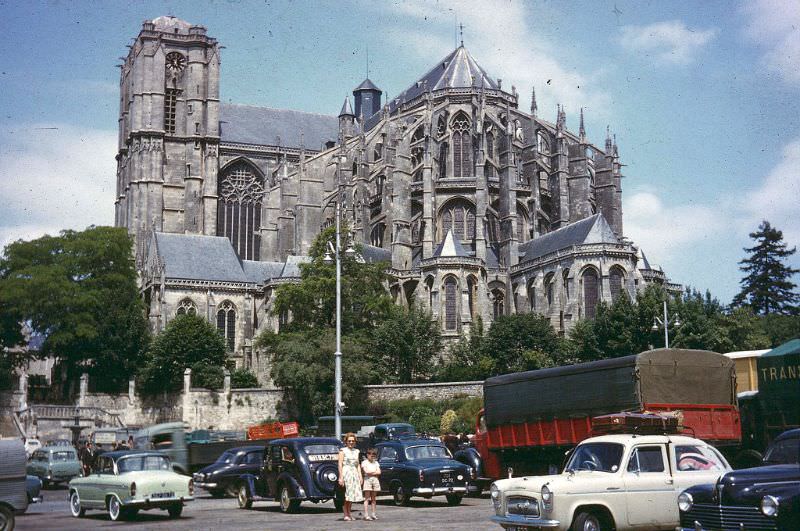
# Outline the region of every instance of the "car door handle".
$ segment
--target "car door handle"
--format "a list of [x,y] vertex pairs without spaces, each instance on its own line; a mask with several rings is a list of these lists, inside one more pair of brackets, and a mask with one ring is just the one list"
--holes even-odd
[[672,478],[666,478],[665,481],[666,484],[674,484],[674,479]]
[[609,487],[605,490],[610,491],[616,491],[620,490],[620,487]]

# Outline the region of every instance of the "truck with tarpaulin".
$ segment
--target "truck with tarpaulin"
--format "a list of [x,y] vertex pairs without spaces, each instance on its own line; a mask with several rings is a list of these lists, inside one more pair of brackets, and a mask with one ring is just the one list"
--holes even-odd
[[658,413],[677,418],[678,431],[706,441],[723,449],[727,447],[738,449],[741,437],[740,419],[736,399],[735,362],[717,353],[703,350],[657,349],[630,356],[492,377],[484,381],[484,409],[478,416],[473,446],[480,459],[479,475],[484,483],[510,475],[529,475],[555,472],[563,461],[566,451],[592,435],[592,418],[617,413]]

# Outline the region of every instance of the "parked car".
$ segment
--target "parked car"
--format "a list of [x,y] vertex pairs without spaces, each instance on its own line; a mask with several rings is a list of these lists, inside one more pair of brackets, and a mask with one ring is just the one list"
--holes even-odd
[[[38,503],[43,501],[43,496],[41,495],[42,485],[42,481],[37,476],[27,475],[25,484],[28,504]],[[21,513],[26,512],[23,509]]]
[[729,472],[714,483],[695,486],[684,491],[678,499],[681,528],[693,531],[699,527],[708,531],[726,529],[794,530],[800,529],[800,429],[794,429],[779,435],[766,451],[763,461],[763,466]]
[[38,439],[30,438],[26,438],[24,445],[26,452],[28,456],[32,455],[34,451],[42,447],[42,443]]
[[46,447],[50,446],[73,447],[72,441],[68,439],[54,439],[50,440],[47,440],[45,444]]
[[343,495],[338,488],[338,454],[342,444],[337,438],[310,437],[312,438],[301,438],[280,439],[269,442],[264,451],[264,461],[258,474],[244,474],[239,482],[237,500],[240,509],[250,509],[254,501],[263,500],[279,501],[281,511],[285,513],[297,512],[302,501],[310,501],[314,503],[324,502],[333,499],[337,510],[341,508],[344,502]]
[[13,530],[15,525],[15,513],[22,513],[26,511],[28,504],[28,500],[26,492],[26,476],[25,472],[26,454],[22,441],[14,439],[0,440],[0,530]]
[[193,475],[195,486],[206,490],[214,497],[221,497],[225,495],[237,496],[237,485],[244,474],[258,474],[263,463],[265,445],[257,445],[232,448],[223,452],[215,463],[205,467]]
[[489,489],[495,514],[491,520],[507,529],[543,528],[565,530],[645,529],[649,530],[674,529],[679,521],[677,502],[679,493],[690,486],[707,483],[732,469],[720,452],[701,440],[685,436],[616,434],[590,438],[577,445],[569,456],[563,472],[557,475],[520,477],[495,481]]
[[375,426],[370,438],[370,443],[374,445],[381,442],[394,439],[416,435],[415,429],[413,425],[406,423],[383,423]]
[[89,476],[73,479],[69,484],[69,503],[71,514],[75,517],[82,517],[88,509],[106,510],[112,521],[134,516],[139,510],[159,509],[166,510],[171,518],[180,517],[185,503],[194,500],[194,485],[192,479],[174,472],[168,457],[158,452],[144,451],[113,451],[99,455]]
[[436,496],[445,496],[449,505],[458,505],[468,491],[470,480],[475,478],[475,471],[469,466],[454,459],[448,449],[440,441],[413,437],[405,438],[401,438],[381,443],[376,446],[381,469],[380,482],[382,492],[391,494],[396,505],[408,505],[411,496],[429,498]]
[[34,452],[27,466],[27,473],[39,477],[45,489],[54,484],[67,482],[76,477],[80,476],[82,472],[82,467],[75,449],[70,446],[57,445],[59,446],[45,446]]

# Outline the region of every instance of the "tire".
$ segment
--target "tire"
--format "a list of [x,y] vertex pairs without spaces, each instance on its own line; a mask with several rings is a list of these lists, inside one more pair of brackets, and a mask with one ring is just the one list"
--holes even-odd
[[399,484],[395,485],[392,491],[393,501],[395,505],[400,506],[408,506],[410,501],[410,494],[406,492],[402,484],[398,483]]
[[298,500],[293,500],[291,499],[288,487],[285,485],[281,485],[279,489],[279,503],[281,512],[286,514],[295,513],[298,511],[301,502]]
[[253,502],[252,498],[249,493],[248,488],[246,484],[243,483],[239,485],[237,496],[237,504],[240,509],[251,509]]
[[606,525],[606,519],[601,515],[592,511],[580,511],[577,515],[570,529],[572,531],[609,531],[612,526]]
[[15,527],[15,515],[13,510],[9,507],[5,505],[0,505],[0,531],[13,531]]
[[69,501],[70,509],[72,516],[77,518],[85,516],[86,509],[82,508],[80,503],[80,499],[78,494],[75,490],[70,493]]
[[120,500],[115,496],[109,496],[107,503],[107,509],[110,520],[114,521],[118,521],[122,519],[124,515],[124,512]]
[[42,479],[42,489],[49,489],[50,485],[51,485],[50,481],[46,479]]
[[453,494],[448,494],[447,493],[446,498],[448,505],[453,506],[457,506],[461,504],[463,498],[461,495]]
[[225,488],[221,496],[234,497],[237,495],[237,489],[234,483],[229,483]]
[[183,511],[183,505],[181,504],[174,504],[176,505],[169,506],[167,510],[170,518],[180,518],[181,515]]

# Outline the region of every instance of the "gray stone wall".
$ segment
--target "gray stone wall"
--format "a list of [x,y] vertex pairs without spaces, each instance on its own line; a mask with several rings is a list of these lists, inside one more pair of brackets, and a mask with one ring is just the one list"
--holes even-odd
[[401,399],[425,399],[442,400],[452,398],[459,395],[476,396],[483,397],[483,381],[469,381],[467,382],[456,382],[413,384],[365,385],[369,401],[374,402]]

